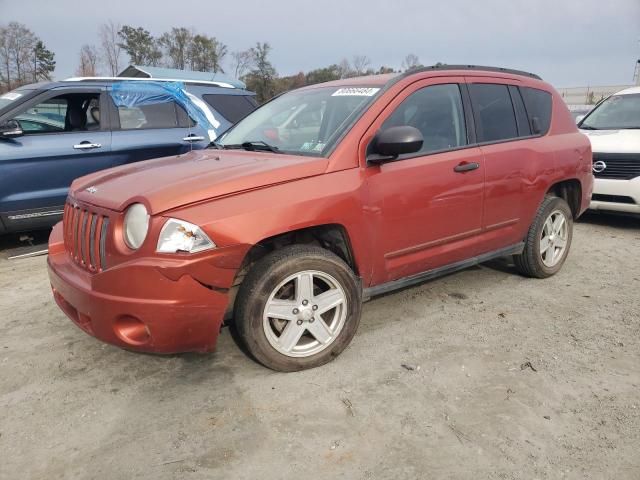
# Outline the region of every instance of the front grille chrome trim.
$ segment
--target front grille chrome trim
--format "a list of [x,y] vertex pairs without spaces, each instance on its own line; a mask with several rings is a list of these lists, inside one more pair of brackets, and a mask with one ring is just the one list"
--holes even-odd
[[68,202],[65,206],[63,220],[63,233],[65,249],[76,264],[94,273],[106,269],[107,245],[107,237],[109,233],[110,220],[108,215],[80,206]]

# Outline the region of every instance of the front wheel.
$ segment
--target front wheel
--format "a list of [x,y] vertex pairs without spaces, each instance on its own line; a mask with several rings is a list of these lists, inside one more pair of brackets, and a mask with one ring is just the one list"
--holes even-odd
[[295,371],[319,366],[338,356],[351,341],[357,329],[361,311],[361,291],[356,278],[345,262],[331,252],[315,246],[293,245],[275,251],[258,261],[249,272],[240,289],[236,302],[235,326],[240,338],[251,355],[258,361],[269,368],[280,371]]
[[566,260],[572,240],[573,228],[573,216],[570,208],[564,199],[556,197],[546,197],[539,209],[526,237],[524,249],[521,255],[514,255],[514,263],[519,272],[527,276],[535,278],[546,278],[558,272]]

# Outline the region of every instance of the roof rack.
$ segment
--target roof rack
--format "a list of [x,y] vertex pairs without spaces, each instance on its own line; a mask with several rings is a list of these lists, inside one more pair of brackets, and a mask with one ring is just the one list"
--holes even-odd
[[86,82],[91,81],[141,81],[164,82],[180,82],[193,85],[197,84],[210,85],[225,88],[236,88],[235,86],[225,82],[212,81],[196,80],[175,79],[163,78],[154,78],[132,77],[71,77],[62,81]]
[[513,74],[530,77],[535,79],[542,80],[540,76],[529,72],[506,68],[486,66],[470,65],[448,65],[444,64],[442,65],[437,65],[429,66],[410,71],[405,74],[412,74],[418,72],[442,70],[461,70],[480,71],[484,71]]

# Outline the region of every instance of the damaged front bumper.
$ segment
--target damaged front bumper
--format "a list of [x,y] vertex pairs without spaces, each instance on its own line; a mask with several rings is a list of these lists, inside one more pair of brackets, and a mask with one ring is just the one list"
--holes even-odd
[[211,251],[197,258],[147,258],[133,259],[98,273],[89,272],[74,262],[64,247],[62,223],[54,227],[50,238],[48,265],[50,281],[56,303],[78,327],[87,333],[105,342],[128,349],[154,353],[174,353],[191,351],[206,352],[214,349],[229,300],[229,291],[246,250],[244,246],[228,247]]

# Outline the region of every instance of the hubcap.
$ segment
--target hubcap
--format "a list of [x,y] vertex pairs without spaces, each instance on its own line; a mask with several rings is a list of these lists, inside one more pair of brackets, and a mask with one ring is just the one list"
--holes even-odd
[[270,345],[279,352],[289,357],[307,357],[323,351],[337,338],[344,326],[347,315],[347,302],[346,295],[342,287],[334,277],[323,272],[310,270],[296,273],[288,277],[273,290],[265,306],[263,314],[263,328]]
[[544,266],[551,267],[556,266],[562,258],[567,247],[568,235],[568,224],[564,213],[559,210],[554,210],[547,218],[544,224],[540,240],[540,253]]

